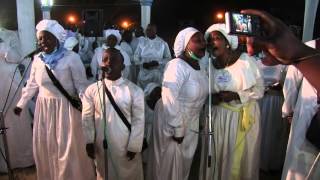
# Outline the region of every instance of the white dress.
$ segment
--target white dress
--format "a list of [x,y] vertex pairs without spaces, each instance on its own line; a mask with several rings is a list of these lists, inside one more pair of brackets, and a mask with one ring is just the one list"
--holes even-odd
[[[144,89],[147,84],[151,82],[159,83],[160,84],[162,80],[163,72],[163,68],[165,65],[171,58],[170,50],[167,43],[159,37],[157,37],[153,39],[145,38],[140,40],[137,48],[134,53],[134,61],[136,65],[140,65],[140,68],[137,81],[137,84]],[[151,62],[152,61],[157,61],[159,64],[159,66],[148,69],[143,68],[143,63]]]
[[[142,166],[141,153],[144,131],[144,93],[140,88],[128,80],[123,78],[121,78],[115,81],[105,80],[106,85],[120,109],[126,117],[131,126],[131,132],[130,132],[117,113],[105,94],[106,110],[106,125],[103,120],[102,121],[103,101],[103,88],[101,81],[90,85],[87,89],[83,99],[83,110],[82,114],[83,128],[86,135],[86,139],[87,143],[94,143],[97,168],[97,179],[103,180],[105,176],[105,161],[103,145],[104,133],[105,130],[108,144],[108,179],[113,180],[143,180],[143,171]],[[127,151],[136,152],[137,154],[133,160],[129,161],[126,156]],[[105,124],[107,129],[104,129]]]
[[[259,179],[259,166],[260,144],[260,110],[257,101],[259,99],[263,96],[264,90],[262,75],[256,63],[254,58],[245,53],[242,53],[239,59],[234,64],[223,69],[216,69],[213,67],[211,74],[212,93],[217,93],[221,91],[228,91],[237,92],[241,100],[234,100],[228,103],[221,104],[216,106],[212,106],[213,144],[212,150],[213,157],[212,164],[206,179],[224,180],[235,179],[248,180]],[[249,122],[250,124],[244,132],[244,136],[239,136],[238,129],[245,127],[243,119],[239,119],[244,116],[245,112],[252,117]],[[239,161],[235,161],[237,157],[241,157]],[[238,139],[240,143],[236,145]],[[248,107],[248,111],[244,110]]]
[[[58,180],[67,180],[71,179],[84,180],[89,180],[94,178],[94,172],[91,160],[86,156],[84,137],[81,126],[81,113],[75,109],[53,84],[46,71],[44,62],[36,55],[32,65],[30,76],[26,86],[22,91],[22,96],[17,106],[23,109],[36,92],[40,91],[37,98],[34,118],[33,141],[33,148],[37,171],[37,179]],[[87,82],[84,67],[80,59],[79,55],[71,51],[67,51],[62,59],[58,63],[53,71],[53,73],[70,95],[82,94],[87,86]]]
[[[285,101],[283,108],[285,114],[289,112],[294,112],[293,115],[287,149],[286,155],[285,162],[282,175],[282,180],[304,180],[309,172],[310,169],[315,159],[319,152],[306,138],[306,132],[310,124],[311,120],[315,114],[318,108],[317,101],[317,92],[295,67],[290,66],[286,77],[284,89]],[[318,165],[314,173],[319,175],[320,170]]]
[[[20,116],[15,115],[13,112],[15,106],[20,97],[22,85],[17,89],[20,81],[22,80],[19,70],[15,68],[17,68],[20,58],[20,56],[16,53],[15,49],[11,47],[6,43],[0,43],[0,72],[1,76],[0,87],[0,110],[5,112],[4,117],[5,127],[8,128],[6,132],[11,168],[21,168],[30,166],[34,164],[32,146],[32,130],[31,125],[32,119],[27,108],[22,111]],[[0,155],[0,172],[7,172],[7,167],[4,159]],[[2,152],[4,153],[3,136],[4,135],[0,135],[0,147]],[[10,54],[15,55],[10,58],[5,59],[5,54]],[[9,94],[5,110],[4,108],[3,110],[7,96],[9,92]],[[12,82],[11,90],[9,89]],[[17,91],[16,95],[13,94]],[[5,48],[9,47],[10,49]],[[10,103],[12,103],[10,107]]]
[[[196,70],[194,69],[182,59],[177,58],[168,62],[164,73],[164,77],[162,85],[162,99],[158,101],[155,110],[155,117],[153,127],[153,136],[151,140],[149,159],[151,161],[148,165],[147,176],[147,180],[187,180],[190,172],[191,165],[198,141],[199,123],[199,114],[208,95],[208,78],[204,70]],[[184,137],[183,142],[179,144],[171,138],[174,136],[177,137]]]
[[289,126],[288,122],[282,119],[282,115],[281,110],[283,102],[283,95],[281,90],[277,91],[278,90],[268,89],[268,87],[276,83],[282,84],[284,77],[285,67],[284,65],[268,66],[262,64],[261,60],[257,60],[258,67],[259,67],[263,74],[264,83],[265,89],[265,93],[263,98],[259,100],[259,102],[261,113],[261,141],[260,164],[260,169],[265,171],[274,170],[281,170],[283,166],[285,157],[286,147],[288,139],[289,130]]
[[131,64],[130,69],[130,73],[128,77],[129,80],[135,83],[136,83],[136,79],[137,79],[136,75],[136,71],[133,59],[133,55],[134,53],[131,46],[127,42],[123,41],[120,45],[121,49],[127,53],[130,59]]

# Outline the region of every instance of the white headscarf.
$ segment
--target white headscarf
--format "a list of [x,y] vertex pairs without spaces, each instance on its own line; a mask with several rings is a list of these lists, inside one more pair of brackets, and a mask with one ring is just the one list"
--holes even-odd
[[107,38],[111,35],[112,35],[116,36],[117,40],[117,44],[119,44],[121,40],[122,37],[119,30],[111,29],[106,29],[108,30],[104,30],[103,33],[104,37]]
[[64,48],[69,49],[67,50],[72,50],[78,43],[79,41],[74,37],[71,37],[67,38],[64,44]]
[[64,42],[66,36],[66,32],[64,28],[55,20],[51,20],[46,19],[42,20],[36,25],[37,35],[38,36],[40,31],[47,31],[54,35],[59,41],[60,43]]
[[238,37],[233,35],[228,35],[226,31],[226,27],[225,24],[219,23],[221,24],[217,23],[219,24],[214,24],[212,25],[206,30],[205,35],[205,40],[207,41],[208,38],[210,33],[214,31],[218,31],[224,35],[224,36],[227,40],[230,45],[232,50],[235,50],[238,46]]
[[161,85],[157,83],[152,82],[148,84],[147,85],[144,90],[145,97],[149,96],[153,90],[153,89],[157,87],[161,87]]
[[192,27],[188,27],[180,31],[176,37],[174,44],[174,52],[176,57],[180,56],[184,51],[187,45],[191,38],[195,33],[199,32],[198,30]]

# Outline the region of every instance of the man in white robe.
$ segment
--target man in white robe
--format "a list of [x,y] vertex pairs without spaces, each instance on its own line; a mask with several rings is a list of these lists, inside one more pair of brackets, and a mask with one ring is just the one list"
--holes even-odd
[[134,61],[136,65],[140,65],[140,68],[138,76],[137,83],[140,87],[144,88],[149,82],[162,83],[163,69],[166,63],[171,59],[171,55],[170,50],[167,43],[162,39],[156,35],[157,32],[155,24],[148,24],[146,31],[146,38],[139,41],[137,48],[134,53]]
[[131,65],[130,58],[126,52],[122,50],[123,49],[119,46],[121,39],[121,35],[119,31],[120,30],[111,29],[109,29],[104,31],[104,36],[106,39],[105,43],[100,47],[96,48],[90,65],[92,74],[96,82],[101,76],[101,72],[99,68],[102,62],[102,58],[104,50],[110,47],[113,47],[119,50],[120,50],[121,53],[124,59],[124,63],[125,67],[122,71],[123,75],[124,78],[128,78],[130,73],[130,67]]
[[[106,78],[91,85],[86,90],[83,100],[83,108],[82,117],[83,129],[86,135],[87,149],[88,156],[95,159],[97,166],[97,179],[124,180],[143,180],[143,174],[141,154],[144,130],[144,95],[142,90],[137,86],[128,80],[121,77],[121,71],[124,67],[123,62],[123,58],[118,50],[114,48],[110,48],[104,51],[102,64],[101,68],[104,72]],[[115,110],[108,97],[102,93],[104,84],[110,92],[115,102],[131,126],[131,132]],[[108,166],[108,176],[105,175],[105,150],[103,146],[104,139],[106,139],[108,146],[107,150]],[[106,117],[105,121],[103,118],[103,109]],[[103,103],[105,99],[105,104]]]

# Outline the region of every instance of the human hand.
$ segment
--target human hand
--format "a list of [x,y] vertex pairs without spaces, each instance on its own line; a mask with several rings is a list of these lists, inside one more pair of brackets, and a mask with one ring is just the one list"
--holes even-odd
[[20,115],[22,111],[23,110],[19,107],[15,107],[14,110],[13,110],[15,115],[20,116]]
[[230,91],[220,91],[219,94],[220,99],[221,97],[221,101],[225,102],[229,102],[233,100],[237,100],[240,99],[239,95],[237,93]]
[[181,144],[183,141],[184,137],[174,137],[174,136],[171,138],[179,144]]
[[129,162],[130,160],[131,162],[132,158],[133,160],[136,154],[135,152],[127,151],[127,154],[126,155]]
[[152,67],[156,67],[159,66],[159,62],[157,61],[152,61],[148,64]]
[[265,35],[261,37],[247,37],[247,50],[250,55],[253,55],[255,51],[259,51],[262,50],[265,55],[262,62],[266,65],[287,64],[292,64],[296,60],[303,57],[316,53],[314,49],[308,47],[298,39],[295,36],[288,27],[282,21],[266,12],[250,9],[242,10],[241,13],[256,15],[261,18],[261,22],[262,28],[265,33]]
[[95,159],[95,148],[93,143],[88,143],[90,144],[86,144],[86,150],[87,154],[91,159]]
[[150,67],[149,63],[143,63],[143,68],[147,69],[151,68]]
[[222,100],[219,94],[220,93],[214,93],[216,94],[212,94],[211,98],[212,96],[212,105],[218,105],[221,101],[222,103]]

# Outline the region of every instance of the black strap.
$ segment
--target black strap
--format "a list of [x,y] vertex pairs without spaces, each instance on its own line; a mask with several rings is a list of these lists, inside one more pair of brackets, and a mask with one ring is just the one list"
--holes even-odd
[[81,112],[82,110],[82,105],[81,101],[76,99],[69,95],[67,91],[66,91],[58,80],[47,66],[45,65],[46,70],[49,76],[53,83],[58,89],[67,99],[71,104],[72,106]]
[[131,132],[131,125],[128,121],[125,116],[120,109],[114,100],[112,95],[108,89],[103,82],[103,85],[105,89],[105,91],[109,99],[109,100],[117,113],[118,113],[119,116],[130,132]]

